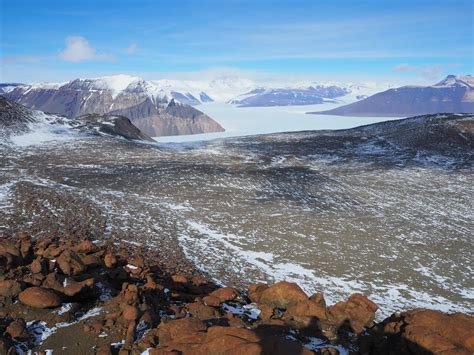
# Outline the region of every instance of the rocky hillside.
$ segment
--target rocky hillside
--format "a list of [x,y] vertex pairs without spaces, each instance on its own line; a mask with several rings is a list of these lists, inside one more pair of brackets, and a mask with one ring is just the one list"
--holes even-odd
[[474,113],[474,78],[469,75],[459,77],[451,75],[440,82],[432,86],[421,87],[419,86],[406,86],[385,91],[371,96],[363,100],[327,111],[315,112],[310,112],[316,114],[340,115],[345,116],[386,116],[390,117],[419,115],[437,113]]
[[[9,90],[0,93],[9,99],[24,105],[29,108],[73,118],[87,114],[118,114],[129,118],[138,127],[151,136],[204,133],[224,131],[222,127],[212,119],[196,109],[192,109],[188,104],[192,95],[188,93],[179,93],[162,88],[154,82],[146,81],[140,78],[122,75],[103,77],[95,79],[78,79],[64,83],[9,86]],[[168,105],[172,105],[173,109],[168,111]],[[207,100],[206,95],[202,96]]]
[[3,236],[0,240],[0,350],[1,354],[23,354],[30,350],[51,353],[84,354],[333,354],[471,354],[474,350],[474,318],[466,313],[447,314],[437,311],[418,309],[396,314],[378,323],[374,321],[378,306],[362,294],[353,294],[346,300],[327,306],[323,293],[316,293],[309,296],[296,284],[283,281],[272,285],[252,284],[245,290],[217,286],[198,275],[165,274],[153,259],[144,259],[139,251],[128,246],[103,243],[89,240],[78,242],[64,236],[33,239],[23,232],[11,237]]
[[63,116],[52,114],[46,114],[40,111],[31,110],[22,105],[18,104],[0,96],[0,135],[6,137],[17,137],[28,133],[31,139],[36,135],[48,135],[60,137],[68,132],[75,134],[86,134],[93,135],[102,134],[121,137],[131,140],[137,140],[154,142],[154,140],[131,123],[129,119],[123,116],[117,115],[105,115],[89,114],[81,116],[75,119],[70,119]]

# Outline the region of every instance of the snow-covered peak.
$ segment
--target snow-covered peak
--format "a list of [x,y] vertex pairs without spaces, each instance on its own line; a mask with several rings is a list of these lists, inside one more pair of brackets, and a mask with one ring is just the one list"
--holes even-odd
[[467,87],[474,88],[474,78],[470,75],[458,76],[452,75],[448,75],[447,77],[440,82],[434,85],[434,86],[439,87],[456,86],[454,85]]

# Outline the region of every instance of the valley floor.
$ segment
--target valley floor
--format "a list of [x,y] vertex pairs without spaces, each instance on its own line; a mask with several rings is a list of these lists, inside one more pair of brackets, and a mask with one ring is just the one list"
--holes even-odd
[[448,156],[399,149],[381,138],[367,141],[360,137],[330,135],[311,132],[272,135],[183,144],[140,144],[115,139],[80,136],[63,141],[28,145],[0,144],[0,232],[7,234],[25,230],[43,234],[91,235],[96,239],[107,239],[112,235],[121,243],[143,247],[164,263],[163,267],[173,273],[205,273],[219,284],[242,287],[254,282],[274,282],[284,279],[299,283],[307,293],[323,291],[330,304],[344,299],[354,292],[363,293],[380,305],[378,317],[383,318],[395,310],[424,307],[448,311],[472,312],[474,295],[472,276],[472,220],[473,170],[468,156],[462,164]]

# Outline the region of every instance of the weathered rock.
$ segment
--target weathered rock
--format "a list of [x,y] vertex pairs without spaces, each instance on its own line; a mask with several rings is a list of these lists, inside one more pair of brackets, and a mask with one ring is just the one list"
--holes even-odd
[[265,284],[251,284],[248,288],[248,296],[251,301],[254,302],[258,303],[260,300],[260,299],[262,292],[269,288],[269,286]]
[[184,284],[188,282],[188,278],[184,275],[172,275],[171,279],[172,279],[173,282],[180,284]]
[[310,300],[301,301],[294,305],[289,307],[286,311],[284,315],[284,320],[289,324],[297,328],[306,328],[313,327],[320,328],[320,323],[327,321],[327,315],[326,308]]
[[21,283],[15,280],[4,280],[0,281],[0,296],[9,297],[13,298],[18,296],[22,289],[22,287]]
[[26,328],[26,322],[22,319],[17,319],[10,323],[6,329],[6,332],[13,338],[19,340],[26,340],[30,337]]
[[104,262],[105,266],[109,268],[113,268],[117,263],[117,258],[115,255],[111,254],[106,254],[104,257]]
[[323,294],[321,293],[314,293],[309,299],[313,302],[321,306],[326,307],[326,302]]
[[220,316],[219,312],[214,308],[206,305],[201,302],[193,302],[195,303],[191,303],[187,304],[186,308],[189,313],[190,313],[195,317],[201,320],[206,320],[216,318]]
[[125,321],[134,321],[138,319],[139,317],[139,311],[137,307],[132,305],[125,305],[122,307],[123,317]]
[[284,308],[288,308],[289,306],[296,305],[298,302],[308,300],[308,298],[304,291],[296,284],[283,281],[277,283],[263,291],[259,299],[259,303],[265,304],[269,305],[273,307]]
[[220,288],[212,292],[210,295],[203,298],[204,303],[210,306],[219,307],[222,303],[226,302],[231,301],[237,298],[238,297],[238,293],[234,288],[228,287],[224,287],[226,288]]
[[70,297],[76,296],[78,294],[85,291],[86,290],[91,288],[94,284],[94,280],[95,279],[92,278],[79,282],[73,280],[69,280],[66,282],[66,286],[64,287],[63,288],[62,292],[66,295]]
[[343,323],[349,326],[357,333],[363,332],[364,328],[372,325],[375,318],[375,313],[378,308],[376,304],[361,294],[352,294],[346,302],[339,302],[328,308],[328,318],[329,322],[340,327]]
[[85,240],[74,247],[72,248],[76,253],[81,254],[89,254],[94,252],[97,251],[97,248],[95,244],[88,240]]
[[[434,352],[439,347],[447,341],[454,347],[464,348],[474,353],[474,317],[458,313],[451,315],[445,314],[441,312],[432,310],[417,310],[403,313],[405,323],[408,324],[405,331],[405,336],[410,340]],[[428,340],[423,340],[424,335],[433,342],[433,348],[426,347]],[[443,337],[445,341],[440,340],[436,335]],[[428,337],[428,333],[433,334]],[[418,342],[423,341],[423,344]]]
[[23,303],[29,306],[36,308],[54,308],[60,306],[62,302],[60,296],[53,290],[40,287],[31,287],[26,289],[19,294],[19,300]]
[[170,321],[165,323],[161,323],[158,329],[158,336],[160,340],[160,345],[165,345],[172,340],[180,336],[191,334],[197,332],[201,332],[206,331],[207,327],[203,322],[194,317],[190,317]]
[[66,250],[58,256],[56,260],[59,267],[64,274],[69,275],[77,275],[82,273],[87,269],[83,263],[77,253],[71,250]]
[[40,256],[38,256],[30,265],[30,269],[32,273],[40,273],[47,274],[49,264],[47,260]]
[[84,265],[88,268],[93,268],[99,266],[101,263],[101,259],[98,257],[94,255],[86,255],[82,257],[81,256],[81,260]]

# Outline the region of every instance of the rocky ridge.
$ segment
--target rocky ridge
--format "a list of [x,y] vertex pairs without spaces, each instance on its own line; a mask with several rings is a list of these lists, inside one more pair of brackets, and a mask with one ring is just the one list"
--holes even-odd
[[58,353],[125,354],[335,354],[343,353],[362,354],[471,354],[474,350],[474,317],[462,313],[448,314],[424,309],[412,310],[393,315],[379,323],[374,322],[378,306],[362,294],[355,294],[333,305],[327,305],[321,292],[308,297],[298,285],[283,281],[271,285],[253,284],[243,291],[228,287],[219,287],[198,274],[169,274],[162,271],[153,259],[145,259],[139,256],[139,251],[124,245],[86,240],[79,241],[62,236],[33,239],[24,232],[11,237],[3,236],[0,243],[0,352],[6,354],[21,354],[29,350]]

